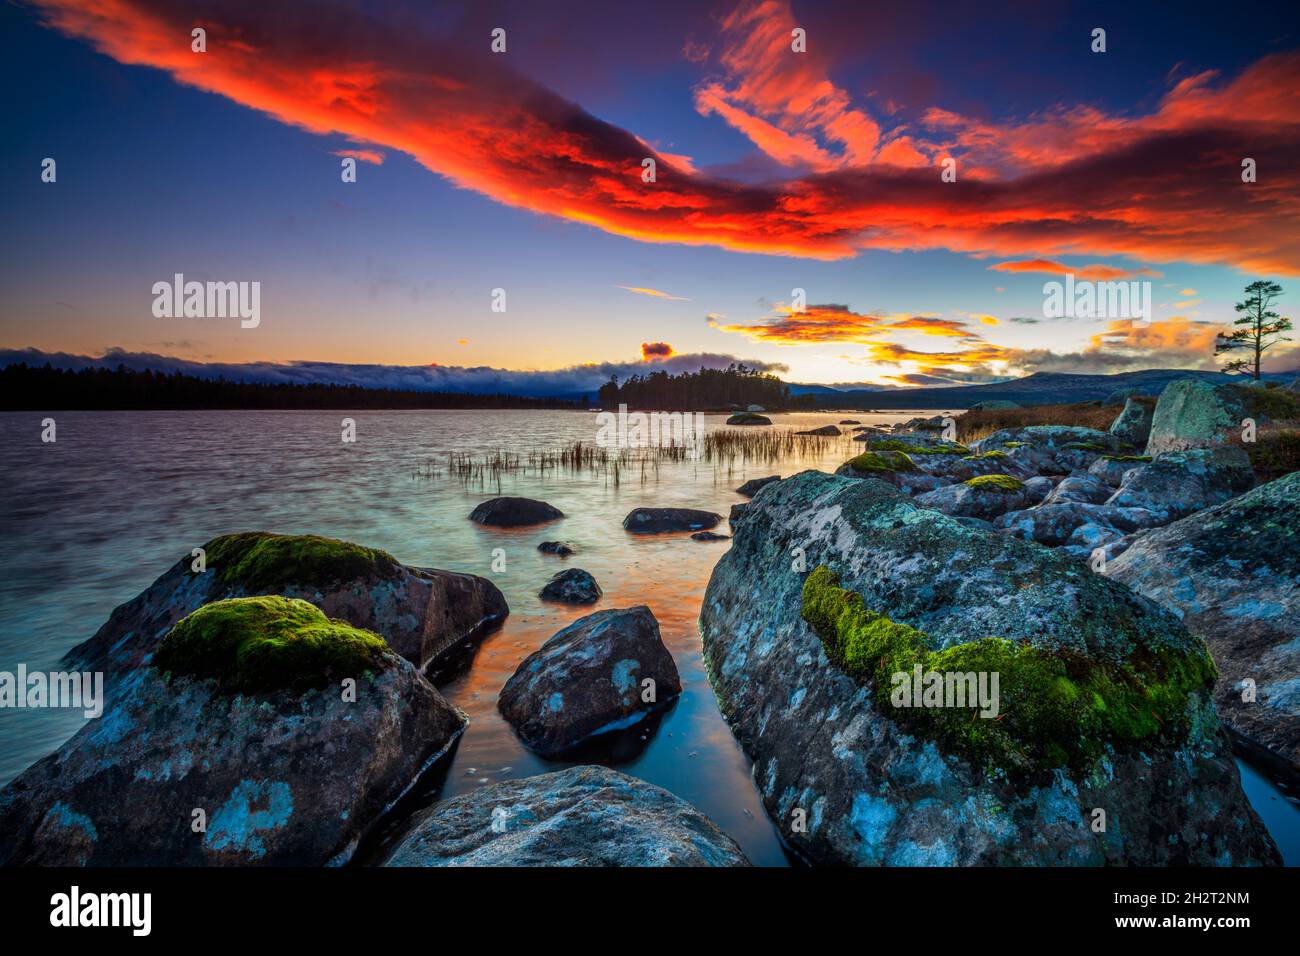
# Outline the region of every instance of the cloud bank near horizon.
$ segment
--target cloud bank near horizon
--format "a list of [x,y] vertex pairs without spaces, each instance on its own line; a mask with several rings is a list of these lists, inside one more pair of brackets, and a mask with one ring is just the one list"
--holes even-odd
[[74,370],[92,367],[116,368],[120,365],[136,371],[176,372],[208,379],[220,377],[260,384],[326,384],[353,385],[366,388],[482,394],[504,393],[529,397],[591,395],[615,374],[621,381],[632,375],[662,371],[673,374],[725,368],[734,363],[772,374],[788,373],[788,366],[716,353],[674,354],[659,360],[589,363],[552,370],[513,370],[483,366],[473,367],[438,365],[411,366],[303,361],[287,362],[207,363],[171,356],[112,348],[97,357],[38,349],[0,349],[0,367],[21,363]]

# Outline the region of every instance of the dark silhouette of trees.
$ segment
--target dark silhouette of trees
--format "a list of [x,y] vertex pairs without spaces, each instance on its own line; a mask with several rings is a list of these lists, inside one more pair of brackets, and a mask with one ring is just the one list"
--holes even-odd
[[1224,372],[1250,374],[1256,381],[1260,380],[1262,353],[1278,341],[1290,341],[1282,333],[1292,329],[1291,320],[1280,316],[1269,307],[1283,292],[1281,285],[1269,280],[1259,280],[1245,287],[1247,298],[1234,307],[1239,316],[1233,325],[1244,326],[1229,333],[1220,333],[1216,340],[1215,355],[1246,349],[1251,357],[1230,359],[1223,367]]
[[120,365],[116,368],[90,367],[77,371],[55,369],[50,364],[34,367],[21,363],[0,369],[0,410],[258,409],[459,409],[532,408],[577,409],[579,403],[553,398],[530,398],[500,394],[489,395],[381,389],[327,384],[265,384],[202,378],[186,374],[131,370]]
[[725,369],[706,369],[672,375],[665,371],[633,375],[620,384],[616,375],[599,388],[598,399],[601,406],[609,410],[625,403],[630,408],[672,411],[677,410],[693,411],[756,404],[769,409],[800,407],[811,404],[802,397],[793,398],[787,385],[778,378],[740,364],[733,363]]

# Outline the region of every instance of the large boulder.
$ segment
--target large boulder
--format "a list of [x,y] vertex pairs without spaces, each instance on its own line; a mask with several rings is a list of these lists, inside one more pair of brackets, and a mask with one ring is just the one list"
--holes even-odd
[[[1210,698],[1214,670],[1203,645],[1171,613],[1066,556],[923,510],[882,482],[804,472],[766,490],[740,517],[732,547],[715,568],[702,606],[701,629],[705,658],[721,709],[751,759],[764,804],[790,846],[818,864],[918,865],[1023,864],[1221,865],[1280,862],[1277,850],[1246,798]],[[925,673],[1002,675],[997,716],[965,706],[908,708],[899,688],[911,686],[914,666]],[[1093,830],[1099,808],[1105,812],[1105,830]],[[904,681],[880,681],[896,667]]]
[[120,673],[146,663],[164,634],[180,619],[205,604],[222,599],[271,594],[311,601],[328,616],[380,634],[397,653],[432,677],[455,669],[470,648],[510,613],[503,594],[492,582],[478,576],[405,566],[383,551],[312,535],[276,535],[261,531],[220,536],[204,544],[206,567],[200,574],[193,571],[194,560],[188,552],[144,592],[116,608],[95,635],[69,652],[68,660],[75,668]]
[[680,508],[636,508],[623,519],[623,529],[633,533],[652,533],[705,530],[715,527],[722,519],[722,515],[704,510]]
[[987,475],[918,495],[915,499],[918,506],[934,509],[949,515],[987,520],[1024,507],[1027,502],[1025,484],[1017,478],[1007,475]]
[[1151,430],[1154,407],[1151,403],[1129,398],[1120,413],[1110,427],[1109,433],[1135,448],[1145,447]]
[[1179,380],[1168,385],[1160,395],[1154,410],[1145,454],[1155,456],[1166,452],[1217,447],[1226,444],[1234,433],[1240,433],[1247,410],[1237,389],[1231,386],[1216,385],[1196,380]]
[[1103,504],[1099,505],[1080,502],[1063,502],[1054,504],[1042,504],[1035,507],[1005,514],[993,520],[996,529],[1013,537],[1049,546],[1059,546],[1068,544],[1079,528],[1091,524],[1125,533],[1156,526],[1163,520],[1161,515],[1143,508],[1124,508]]
[[0,793],[0,864],[79,865],[317,865],[346,862],[369,827],[459,735],[467,722],[409,662],[393,653],[378,636],[329,619],[310,603],[276,597],[240,598],[208,605],[183,620],[165,636],[155,661],[114,681],[124,685],[101,719],[91,721],[58,751],[38,762]]
[[482,502],[473,509],[468,517],[472,521],[483,525],[495,527],[517,527],[545,523],[564,517],[563,512],[543,501],[522,497],[507,497],[493,498]]
[[573,866],[594,867],[749,866],[740,848],[703,814],[666,790],[602,766],[579,766],[560,771],[486,786],[434,805],[418,817],[387,860],[387,866]]
[[[1300,473],[1293,473],[1217,506],[1196,513],[1140,537],[1125,552],[1105,565],[1105,573],[1177,612],[1191,632],[1205,639],[1220,672],[1214,695],[1219,716],[1232,729],[1277,754],[1300,775]],[[1254,694],[1249,693],[1245,680],[1254,681]]]
[[1099,504],[1104,502],[1113,494],[1113,489],[1102,480],[1089,473],[1078,472],[1068,476],[1057,484],[1045,498],[1043,504],[1048,505],[1072,502],[1078,502],[1088,504]]
[[1113,488],[1117,488],[1123,484],[1125,475],[1136,467],[1152,460],[1149,456],[1105,455],[1095,461],[1088,469],[1089,474]]
[[907,452],[891,450],[864,451],[837,468],[836,474],[844,477],[864,479],[870,478],[886,482],[910,494],[930,492],[951,482],[938,476],[923,472]]
[[1142,508],[1161,516],[1160,524],[1167,523],[1197,511],[1223,502],[1251,488],[1256,481],[1248,455],[1240,446],[1223,445],[1216,447],[1163,453],[1125,473],[1123,483],[1106,502],[1111,506],[1126,508]]
[[647,606],[602,611],[583,617],[557,633],[536,652],[524,659],[502,690],[497,704],[501,713],[531,749],[544,756],[556,756],[590,741],[593,737],[634,726],[682,692],[680,680],[673,658],[661,640],[658,623]]

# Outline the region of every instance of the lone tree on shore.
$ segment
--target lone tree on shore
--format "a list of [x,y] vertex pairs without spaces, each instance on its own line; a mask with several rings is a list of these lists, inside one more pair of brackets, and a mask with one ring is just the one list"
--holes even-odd
[[1241,349],[1248,350],[1254,357],[1230,359],[1223,367],[1224,373],[1250,373],[1255,381],[1260,380],[1262,352],[1280,341],[1291,341],[1282,334],[1292,329],[1291,320],[1280,316],[1269,308],[1283,291],[1279,284],[1270,280],[1259,280],[1245,287],[1246,299],[1234,307],[1239,316],[1233,325],[1244,326],[1229,333],[1219,333],[1216,341],[1215,354],[1229,353]]

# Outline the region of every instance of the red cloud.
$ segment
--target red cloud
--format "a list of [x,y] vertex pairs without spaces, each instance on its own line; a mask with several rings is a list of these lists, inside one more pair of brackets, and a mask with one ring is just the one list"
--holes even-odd
[[1126,269],[1098,264],[1076,267],[1070,267],[1057,262],[1040,258],[1036,259],[1005,262],[990,266],[990,270],[1017,273],[1042,273],[1059,275],[1072,274],[1078,279],[1088,281],[1111,281],[1135,279],[1140,277],[1153,278],[1162,278],[1162,273],[1146,268]]
[[[1300,54],[1266,56],[1228,83],[1206,73],[1183,80],[1148,117],[1113,117],[1090,108],[1063,108],[1025,122],[991,126],[948,113],[932,113],[921,130],[894,129],[879,137],[875,123],[809,63],[768,67],[761,56],[794,20],[780,0],[744,4],[723,23],[723,77],[704,87],[706,101],[754,119],[750,129],[816,172],[766,186],[711,179],[659,152],[656,183],[643,183],[640,165],[654,139],[621,130],[513,71],[489,51],[487,37],[428,37],[407,25],[390,29],[369,16],[330,5],[284,7],[239,0],[197,20],[208,30],[207,53],[191,53],[188,36],[196,21],[189,5],[175,0],[35,0],[50,23],[124,63],[157,66],[180,82],[225,96],[307,130],[408,153],[432,171],[502,202],[642,240],[829,259],[850,256],[863,249],[929,249],[1004,256],[1121,255],[1156,261],[1228,263],[1253,272],[1300,274],[1300,189]],[[926,158],[950,153],[958,158],[959,181],[945,184]],[[1257,160],[1259,182],[1241,183],[1242,156]]]
[[641,343],[641,349],[642,359],[645,361],[651,361],[665,359],[675,355],[675,351],[670,344],[663,342],[656,342],[654,343]]

